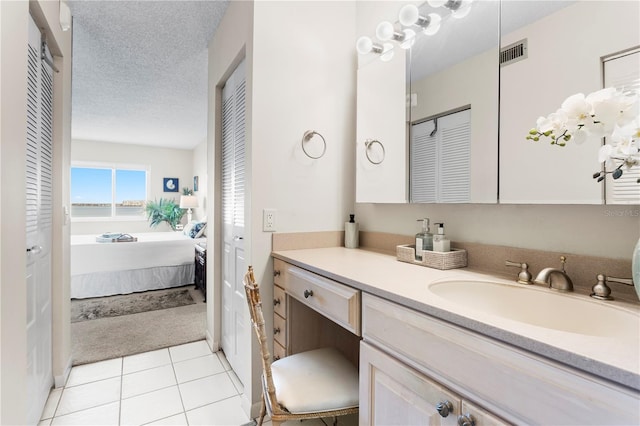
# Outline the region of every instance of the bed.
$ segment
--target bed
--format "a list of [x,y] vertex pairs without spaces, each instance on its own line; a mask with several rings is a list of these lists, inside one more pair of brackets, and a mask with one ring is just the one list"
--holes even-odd
[[194,283],[194,255],[196,243],[206,243],[206,238],[194,239],[180,232],[151,232],[134,234],[138,241],[133,242],[119,242],[105,243],[96,241],[96,235],[71,235],[71,283],[70,298],[83,298],[98,297],[174,287]]

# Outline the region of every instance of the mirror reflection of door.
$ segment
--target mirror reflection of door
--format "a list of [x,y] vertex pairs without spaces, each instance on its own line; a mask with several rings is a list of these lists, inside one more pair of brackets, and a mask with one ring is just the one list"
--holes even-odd
[[[608,57],[603,60],[603,67],[604,87],[614,87],[626,93],[640,92],[640,47],[635,49]],[[636,167],[629,169],[625,169],[622,176],[618,179],[605,179],[605,200],[606,204],[640,204],[640,185],[638,181],[640,178],[640,167]],[[640,116],[636,118],[640,123]],[[612,144],[611,140],[606,142]]]
[[471,127],[471,108],[466,108],[460,111],[432,118],[412,125],[411,130],[410,153],[410,191],[412,203],[469,203],[471,198],[471,163],[470,159]]

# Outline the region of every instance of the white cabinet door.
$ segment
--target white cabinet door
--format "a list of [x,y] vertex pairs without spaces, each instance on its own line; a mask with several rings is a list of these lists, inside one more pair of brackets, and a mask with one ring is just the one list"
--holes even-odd
[[457,395],[447,390],[418,372],[408,367],[377,349],[363,342],[360,349],[360,405],[359,424],[364,425],[383,425],[387,426],[396,425],[410,426],[415,425],[457,425],[457,418],[460,413],[461,401]]

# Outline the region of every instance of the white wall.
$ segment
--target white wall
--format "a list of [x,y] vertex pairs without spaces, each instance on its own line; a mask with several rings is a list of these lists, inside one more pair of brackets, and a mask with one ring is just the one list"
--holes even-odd
[[[138,164],[149,166],[149,185],[147,199],[152,200],[163,198],[173,199],[178,203],[184,186],[193,189],[193,163],[194,155],[192,150],[185,150],[166,148],[162,148],[95,141],[72,140],[71,161],[97,161],[111,163]],[[71,234],[99,234],[105,232],[124,232],[129,233],[163,231],[172,230],[165,222],[155,228],[150,228],[146,217],[135,220],[128,220],[119,219],[82,221],[82,219],[72,219]],[[163,192],[163,177],[177,177],[179,181],[179,192]],[[186,223],[186,215],[181,222]]]
[[[257,281],[268,280],[271,270],[271,233],[262,232],[262,209],[269,208],[277,209],[277,230],[283,232],[332,230],[341,229],[353,207],[355,196],[355,176],[353,166],[355,159],[355,94],[356,60],[353,45],[355,38],[355,3],[311,1],[289,2],[260,1],[253,3],[232,1],[210,47],[210,109],[219,108],[219,88],[240,58],[247,55],[247,145],[248,177],[246,207],[245,250],[247,264],[254,265]],[[300,143],[306,130],[317,130],[327,141],[327,152],[320,160],[311,160],[303,154]],[[214,179],[214,167],[219,167],[219,141],[216,134],[219,124],[210,112],[209,142],[209,199],[218,185]],[[260,394],[259,379],[260,371],[256,356],[258,348],[251,335],[253,351],[251,387],[244,386],[254,404],[258,403]],[[219,250],[220,242],[218,237],[212,244],[209,239],[209,250]],[[266,285],[262,298],[268,301],[272,290]],[[220,284],[213,266],[209,266],[217,288]],[[269,307],[265,305],[265,316],[270,321]],[[220,229],[219,218],[216,218],[216,229]],[[253,21],[253,34],[250,27]]]
[[0,363],[0,424],[25,424],[28,401],[26,395],[26,301],[25,264],[26,256],[24,183],[26,156],[26,84],[27,66],[26,53],[29,9],[40,28],[44,30],[57,67],[61,72],[54,75],[54,106],[53,127],[54,161],[52,275],[53,326],[53,373],[56,378],[64,376],[70,363],[70,331],[68,290],[69,272],[69,227],[64,224],[62,210],[68,199],[68,176],[71,110],[71,32],[62,33],[58,21],[58,1],[30,1],[0,1],[0,51],[2,67],[0,75],[0,138],[0,235]]

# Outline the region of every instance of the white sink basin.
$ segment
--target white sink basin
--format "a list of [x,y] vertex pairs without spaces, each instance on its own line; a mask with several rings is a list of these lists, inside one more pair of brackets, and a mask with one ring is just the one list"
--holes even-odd
[[602,337],[638,339],[640,332],[640,312],[616,307],[614,302],[605,302],[591,299],[586,296],[559,293],[545,288],[513,284],[479,281],[461,281],[435,282],[427,287],[431,293],[463,308],[539,327],[565,332]]

